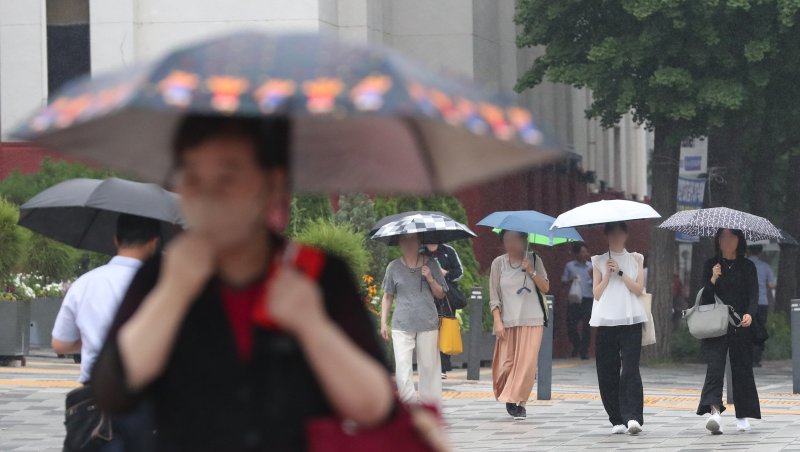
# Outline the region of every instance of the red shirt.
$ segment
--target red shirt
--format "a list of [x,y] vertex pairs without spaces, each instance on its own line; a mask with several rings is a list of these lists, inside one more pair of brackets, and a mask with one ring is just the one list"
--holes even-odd
[[[276,271],[276,266],[274,262],[263,279],[243,289],[239,289],[223,286],[221,290],[221,296],[238,352],[241,360],[248,363],[252,356],[254,330],[256,326],[269,329],[278,328],[270,317],[267,308],[267,288]],[[312,248],[298,245],[290,245],[284,256],[284,263],[289,264],[313,280],[317,280],[321,274],[325,260],[324,253]]]
[[251,358],[253,345],[253,333],[254,323],[252,314],[258,302],[265,303],[266,285],[269,276],[245,288],[239,289],[223,286],[221,290],[221,297],[229,322],[240,359],[245,362],[249,362]]

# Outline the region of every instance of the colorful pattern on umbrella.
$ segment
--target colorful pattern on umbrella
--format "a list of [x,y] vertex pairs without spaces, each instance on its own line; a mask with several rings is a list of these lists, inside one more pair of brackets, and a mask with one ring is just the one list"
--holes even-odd
[[688,235],[710,237],[715,235],[718,229],[735,229],[740,230],[744,233],[746,240],[751,241],[775,239],[781,239],[782,235],[779,229],[768,220],[758,216],[728,208],[721,207],[715,208],[688,210],[677,212],[661,224],[660,228],[681,232]]
[[104,78],[80,79],[59,92],[51,103],[15,132],[15,136],[28,137],[88,122],[100,116],[130,108],[231,115],[298,114],[334,116],[402,111],[411,116],[440,119],[455,127],[462,127],[477,135],[486,135],[504,141],[515,141],[536,146],[543,144],[544,136],[535,124],[531,113],[496,95],[480,90],[469,82],[454,82],[415,64],[395,52],[379,47],[344,45],[337,41],[314,35],[274,36],[250,33],[242,33],[231,37],[189,47],[153,64],[138,66]]
[[399,236],[409,234],[421,234],[423,243],[442,243],[454,240],[476,237],[475,233],[466,226],[446,216],[427,214],[414,214],[386,224],[381,227],[372,235],[371,239],[381,241],[390,244],[396,244]]

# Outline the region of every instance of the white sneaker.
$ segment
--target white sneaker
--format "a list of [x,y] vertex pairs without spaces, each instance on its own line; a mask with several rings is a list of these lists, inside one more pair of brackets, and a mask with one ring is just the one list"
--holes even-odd
[[723,434],[722,422],[720,414],[716,413],[711,415],[706,424],[706,429],[710,431],[712,434],[716,435]]
[[639,434],[642,430],[642,428],[640,424],[635,420],[628,421],[627,432],[628,433],[632,435],[636,435]]
[[626,426],[621,424],[612,427],[611,433],[614,434],[625,434],[628,430]]
[[737,427],[738,431],[743,432],[749,431],[750,430],[750,426],[749,422],[747,418],[737,418]]

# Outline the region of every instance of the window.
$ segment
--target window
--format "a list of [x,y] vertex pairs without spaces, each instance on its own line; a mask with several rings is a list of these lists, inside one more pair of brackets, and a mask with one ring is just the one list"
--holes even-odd
[[90,49],[89,0],[46,0],[47,38],[48,96],[50,96],[70,80],[91,72]]

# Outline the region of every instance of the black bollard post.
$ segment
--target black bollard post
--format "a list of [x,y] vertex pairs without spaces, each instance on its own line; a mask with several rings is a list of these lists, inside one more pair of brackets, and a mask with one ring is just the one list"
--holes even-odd
[[553,344],[553,328],[555,320],[553,316],[553,297],[548,295],[546,298],[546,302],[550,320],[549,319],[548,326],[544,328],[542,341],[538,357],[537,384],[537,400],[551,400],[552,393],[551,389],[552,383],[552,366]]
[[791,302],[791,318],[792,344],[792,355],[793,377],[793,394],[800,394],[800,299],[793,299]]
[[468,361],[467,380],[480,380],[480,340],[483,333],[482,321],[483,313],[483,296],[481,286],[475,286],[472,291],[469,305],[470,321]]
[[727,404],[730,405],[735,403],[733,398],[732,377],[730,356],[729,353],[726,357],[726,367],[725,371],[726,377],[726,382],[725,384],[727,388]]

